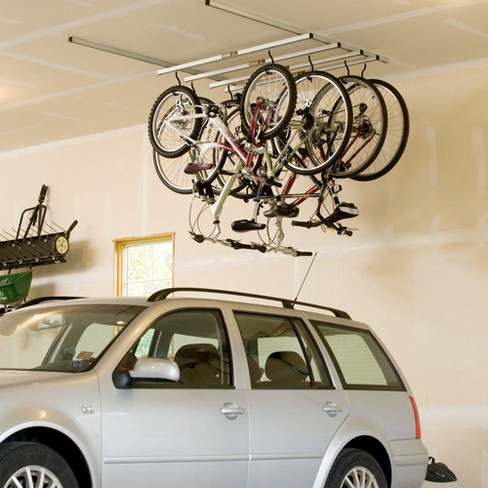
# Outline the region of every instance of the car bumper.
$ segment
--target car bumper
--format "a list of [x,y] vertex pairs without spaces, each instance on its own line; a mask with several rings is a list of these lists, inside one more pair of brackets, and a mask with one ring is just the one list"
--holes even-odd
[[394,473],[394,477],[392,485],[398,488],[420,488],[424,482],[428,460],[428,453],[421,441],[412,439],[408,440],[394,441],[390,443],[391,451],[393,455],[393,461],[395,465]]

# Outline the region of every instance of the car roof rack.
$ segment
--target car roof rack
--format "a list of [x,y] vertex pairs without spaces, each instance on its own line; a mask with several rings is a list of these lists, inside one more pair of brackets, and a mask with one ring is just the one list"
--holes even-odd
[[283,308],[294,309],[296,304],[297,305],[315,308],[328,311],[332,313],[337,317],[348,319],[351,319],[350,315],[346,312],[342,310],[330,307],[310,303],[265,295],[260,295],[251,293],[216,289],[185,287],[177,287],[175,288],[167,288],[154,292],[148,299],[149,302],[154,302],[163,300],[173,293],[182,292],[194,292],[207,293],[222,294],[267,300],[281,302]]

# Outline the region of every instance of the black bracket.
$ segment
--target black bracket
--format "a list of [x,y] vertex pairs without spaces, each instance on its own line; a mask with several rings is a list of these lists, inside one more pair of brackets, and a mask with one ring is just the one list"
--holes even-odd
[[37,205],[26,209],[22,212],[15,239],[0,241],[0,270],[5,270],[66,262],[65,257],[69,249],[69,241],[70,233],[78,223],[76,219],[67,230],[50,228],[55,232],[43,233],[43,228],[45,224],[46,207],[44,202],[48,189],[47,185],[43,185],[40,192]]

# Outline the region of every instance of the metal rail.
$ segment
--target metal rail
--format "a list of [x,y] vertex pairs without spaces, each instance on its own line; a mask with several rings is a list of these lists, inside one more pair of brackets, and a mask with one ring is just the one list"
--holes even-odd
[[[240,71],[247,72],[259,65],[271,62],[280,62],[297,59],[296,63],[288,66],[291,72],[305,69],[312,64],[315,67],[321,67],[328,71],[358,64],[364,64],[375,61],[387,63],[388,59],[378,54],[336,41],[330,38],[306,31],[302,29],[240,9],[235,8],[220,2],[206,0],[204,5],[268,26],[293,34],[293,36],[263,44],[218,54],[184,63],[166,67],[157,71],[159,75],[180,71],[187,72],[193,71],[192,74],[183,78],[185,83],[204,78],[215,79],[218,75],[221,79],[209,84],[210,88],[241,82],[247,78],[245,73],[240,77],[229,79],[222,79],[222,75]],[[207,71],[195,73],[195,68],[222,62],[229,64],[229,60],[236,60],[251,55],[255,55],[245,61],[222,67],[211,67]],[[271,55],[273,49],[313,43],[313,47],[307,46],[302,49]],[[322,53],[330,50],[330,55],[319,59],[312,59],[311,56]]]
[[148,299],[149,302],[153,302],[165,300],[170,295],[175,293],[184,292],[200,293],[217,294],[244,297],[265,300],[280,302],[284,308],[290,309],[294,309],[296,305],[314,308],[327,311],[332,313],[337,317],[348,319],[351,319],[350,315],[346,312],[342,310],[330,307],[305,302],[270,296],[256,294],[244,292],[215,289],[184,287],[176,287],[174,288],[167,288],[154,292]]

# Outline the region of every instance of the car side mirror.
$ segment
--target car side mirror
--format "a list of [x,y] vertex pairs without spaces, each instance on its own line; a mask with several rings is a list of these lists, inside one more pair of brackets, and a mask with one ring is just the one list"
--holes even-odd
[[156,358],[139,358],[137,361],[133,369],[129,371],[129,375],[133,379],[162,380],[167,380],[177,382],[180,377],[179,365],[172,360]]
[[179,366],[173,360],[154,358],[140,358],[135,363],[133,367],[121,366],[116,369],[112,376],[114,386],[119,389],[126,389],[130,388],[139,382],[175,382],[179,381],[180,375]]

